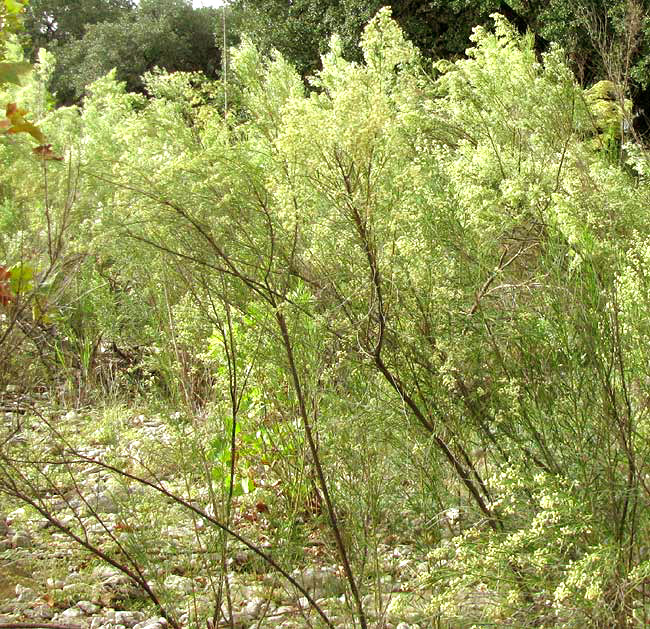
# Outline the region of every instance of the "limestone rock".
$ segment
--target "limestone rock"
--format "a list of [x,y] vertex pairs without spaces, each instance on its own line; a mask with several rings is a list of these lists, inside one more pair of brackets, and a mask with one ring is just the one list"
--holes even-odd
[[100,606],[93,603],[89,601],[82,600],[77,602],[76,607],[80,609],[84,614],[88,615],[92,615],[96,614],[101,610]]
[[24,603],[33,601],[37,599],[38,597],[37,593],[31,588],[27,587],[17,584],[15,588],[16,596],[16,601],[20,603]]
[[115,623],[123,625],[130,628],[135,627],[136,625],[144,620],[144,615],[142,612],[134,611],[115,611]]

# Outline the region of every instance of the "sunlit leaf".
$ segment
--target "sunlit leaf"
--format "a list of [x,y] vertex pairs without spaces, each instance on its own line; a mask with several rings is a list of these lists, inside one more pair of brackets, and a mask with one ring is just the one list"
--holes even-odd
[[45,136],[36,125],[27,121],[23,121],[22,123],[12,126],[7,132],[8,134],[27,133],[33,137],[38,141],[42,143],[45,141]]
[[[0,128],[4,130],[8,134],[26,133],[30,135],[40,143],[45,144],[45,137],[41,130],[33,123],[25,119],[25,115],[27,115],[28,111],[18,107],[16,103],[8,103],[6,106],[6,120],[1,121]],[[53,156],[48,159],[55,159]]]
[[4,4],[6,9],[8,13],[13,14],[17,14],[21,12],[24,8],[26,3],[19,0],[4,0]]
[[34,275],[34,270],[30,265],[20,264],[11,268],[9,272],[10,278],[10,290],[16,295],[27,292],[32,290],[33,286],[32,282]]

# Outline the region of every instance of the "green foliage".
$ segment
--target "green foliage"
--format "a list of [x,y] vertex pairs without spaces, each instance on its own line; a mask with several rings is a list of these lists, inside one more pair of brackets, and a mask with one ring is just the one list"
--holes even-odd
[[91,12],[81,31],[71,29],[53,49],[57,58],[57,69],[52,82],[52,88],[60,102],[77,102],[85,94],[87,86],[116,67],[118,79],[126,82],[130,91],[143,91],[142,76],[160,66],[168,71],[201,72],[210,77],[215,77],[220,67],[219,52],[215,45],[214,34],[217,11],[212,9],[195,9],[185,0],[147,0],[132,8],[126,7],[112,10],[111,16],[100,17]]
[[[437,593],[431,600],[429,613],[468,622],[518,623],[530,627],[533,616],[544,626],[552,626],[559,621],[565,626],[605,626],[615,623],[615,615],[606,603],[606,589],[615,572],[615,555],[612,548],[599,539],[591,514],[584,510],[584,498],[577,483],[539,472],[532,476],[526,469],[505,468],[488,481],[502,514],[510,523],[504,534],[489,534],[479,525],[472,525],[450,539],[445,540],[430,553],[431,571],[421,579],[423,586],[432,585]],[[533,512],[529,511],[531,503],[538,506]]]
[[[638,586],[646,576],[648,439],[648,207],[647,153],[642,145],[630,145],[626,154],[640,175],[635,179],[594,145],[599,90],[582,90],[555,44],[539,57],[532,35],[523,36],[501,15],[493,15],[494,28],[476,27],[466,57],[428,67],[385,8],[379,11],[360,38],[361,54],[356,61],[346,60],[344,38],[334,37],[308,92],[298,72],[279,51],[267,58],[248,38],[233,52],[228,115],[221,110],[223,94],[197,74],[153,71],[144,78],[150,98],[128,93],[114,71],[91,84],[83,108],[49,112],[45,128],[70,156],[68,172],[54,165],[47,170],[47,201],[35,183],[6,173],[11,194],[2,221],[13,231],[1,256],[5,270],[19,262],[18,232],[35,243],[28,268],[46,268],[48,222],[71,226],[57,268],[54,330],[63,361],[87,377],[105,358],[90,359],[92,347],[115,348],[131,362],[124,370],[150,396],[210,412],[202,426],[204,472],[216,505],[230,518],[232,497],[251,502],[263,494],[257,467],[264,464],[276,474],[279,497],[289,513],[324,513],[321,472],[343,514],[345,536],[362,589],[370,587],[372,571],[365,559],[376,555],[387,525],[409,509],[429,509],[421,539],[429,558],[419,583],[430,614],[455,627],[472,621],[519,625],[610,626],[632,622],[646,602]],[[277,527],[294,535],[296,524]]]
[[[550,0],[546,2],[524,2],[517,0],[436,0],[393,4],[394,19],[425,57],[434,60],[459,58],[465,56],[468,40],[475,25],[488,26],[491,14],[496,11],[504,15],[520,34],[530,33],[534,37],[537,54],[548,52],[552,42],[562,47],[580,83],[589,84],[605,79],[615,81],[628,99],[633,94],[636,107],[641,110],[645,104],[650,54],[647,35],[649,26],[648,14],[650,3],[646,0]],[[359,62],[362,57],[359,45],[364,25],[383,6],[382,2],[371,0],[347,0],[343,2],[316,2],[309,0],[288,3],[277,0],[258,2],[236,0],[229,5],[231,30],[250,37],[263,52],[277,50],[296,67],[303,77],[310,76],[321,68],[321,56],[327,52],[327,44],[333,35],[339,35],[344,57]],[[646,123],[639,123],[644,130]]]
[[30,39],[30,48],[34,59],[40,47],[49,47],[55,43],[64,43],[74,39],[79,39],[83,37],[87,26],[94,24],[113,21],[128,13],[133,9],[134,3],[128,0],[33,0],[29,4],[25,19],[25,26],[26,32]]
[[22,76],[23,78],[32,71],[32,65],[25,62],[4,62],[0,64],[0,84],[7,83],[12,83],[16,85],[20,85]]
[[[0,88],[2,88],[2,102],[6,102],[4,119],[0,119],[0,133],[9,137],[18,134],[26,134],[40,144],[31,152],[43,161],[63,161],[51,149],[52,144],[45,144],[46,138],[39,126],[27,118],[28,114],[42,116],[48,108],[45,86],[53,70],[52,59],[45,50],[38,54],[38,63],[35,67],[24,61],[22,50],[15,37],[11,39],[5,38],[12,28],[22,25],[17,21],[17,25],[9,24],[5,36],[0,42]],[[6,4],[18,16],[24,9],[24,4],[14,2]],[[24,109],[23,105],[34,106],[35,110]],[[34,95],[42,97],[35,100]]]
[[[26,0],[4,0],[0,6],[0,50],[3,49],[5,44],[10,36],[21,30],[23,13],[27,2]],[[4,49],[2,53],[4,56]]]

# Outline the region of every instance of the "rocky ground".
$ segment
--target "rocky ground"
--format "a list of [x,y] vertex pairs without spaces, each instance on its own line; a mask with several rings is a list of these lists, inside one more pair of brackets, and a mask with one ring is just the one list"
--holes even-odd
[[[78,450],[89,459],[74,467],[76,478],[65,481],[60,470],[44,459],[40,472],[47,478],[39,503],[49,510],[50,518],[14,498],[0,497],[0,628],[3,623],[25,622],[103,629],[165,629],[171,621],[183,626],[203,626],[212,616],[219,586],[226,586],[219,625],[239,627],[274,627],[285,629],[325,626],[304,597],[246,547],[231,542],[225,562],[227,579],[220,579],[220,559],[208,550],[216,535],[200,518],[181,516],[179,507],[157,494],[127,485],[91,460],[117,461],[118,456],[134,458],[137,451],[147,450],[159,463],[157,481],[182,494],[183,487],[200,502],[205,494],[187,488],[187,479],[160,452],[177,450],[183,442],[181,433],[163,419],[141,415],[128,418],[128,433],[123,417],[96,423],[74,410],[62,416],[69,434],[77,436]],[[391,536],[375,547],[373,584],[365,588],[364,604],[374,629],[422,629],[433,625],[426,617],[426,603],[418,576],[425,567],[414,546]],[[313,534],[305,538],[304,554],[290,573],[305,589],[336,627],[354,627],[341,566],[322,540],[328,536],[326,527],[314,527]],[[257,479],[258,495],[237,500],[233,528],[270,552],[274,544],[263,481]],[[51,521],[55,520],[75,532],[97,549],[121,563],[126,555],[136,557],[144,578],[158,596],[162,605],[154,605],[139,585],[114,566],[82,548]],[[4,426],[15,446],[57,451],[49,428],[41,422],[27,423],[18,431],[10,430],[20,418],[7,412]]]

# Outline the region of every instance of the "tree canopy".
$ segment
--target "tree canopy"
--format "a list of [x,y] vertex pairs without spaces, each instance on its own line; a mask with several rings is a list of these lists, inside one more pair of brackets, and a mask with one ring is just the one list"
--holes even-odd
[[[426,57],[436,60],[463,57],[473,26],[489,24],[491,13],[500,12],[523,34],[530,30],[536,37],[535,48],[539,54],[547,51],[551,41],[562,46],[578,79],[586,85],[603,79],[620,81],[623,74],[628,77],[634,98],[641,108],[646,98],[650,72],[650,25],[647,15],[650,4],[648,0],[556,0],[527,1],[511,0],[444,0],[422,1],[394,2],[393,15],[410,39]],[[330,0],[322,2],[303,0],[288,3],[281,0],[233,0],[230,6],[242,31],[247,33],[266,51],[277,49],[298,68],[303,75],[308,75],[320,68],[320,55],[326,51],[330,37],[336,32],[340,37],[346,57],[356,60],[362,59],[359,44],[363,26],[384,4],[379,0]]]
[[30,49],[35,53],[40,47],[50,47],[54,42],[65,43],[73,39],[82,39],[87,27],[97,23],[117,20],[135,7],[135,3],[131,0],[30,0],[27,6],[25,21],[25,30],[29,40]]
[[157,66],[172,71],[199,71],[210,77],[215,77],[221,64],[220,49],[215,42],[217,11],[209,8],[193,9],[189,0],[143,0],[137,4],[120,0],[71,3],[58,0],[38,0],[31,4],[27,22],[28,32],[34,53],[41,45],[50,48],[57,58],[57,66],[52,79],[52,88],[60,102],[70,103],[79,100],[85,92],[85,87],[115,67],[119,78],[126,81],[129,89],[139,91],[143,89],[142,76]]

